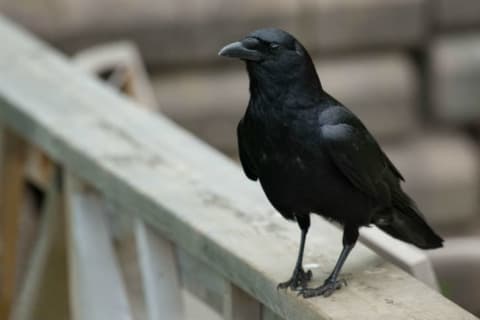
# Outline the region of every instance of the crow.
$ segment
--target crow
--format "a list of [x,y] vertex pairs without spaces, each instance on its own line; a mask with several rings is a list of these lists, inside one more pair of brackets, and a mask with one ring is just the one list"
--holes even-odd
[[[300,247],[294,271],[290,279],[279,284],[277,288],[288,288],[298,291],[304,297],[329,296],[346,282],[338,278],[342,267],[358,238],[360,227],[374,224],[393,237],[424,249],[440,248],[444,242],[430,227],[414,202],[402,189],[400,184],[404,179],[399,171],[389,159],[361,121],[348,109],[324,90],[309,54],[302,44],[290,34],[277,28],[266,28],[254,31],[241,40],[227,45],[219,51],[218,55],[245,60],[249,81],[250,98],[246,111],[237,128],[239,157],[246,176],[253,181],[259,180],[266,196],[276,210],[286,219],[296,221],[301,229]],[[323,284],[316,288],[308,288],[307,283],[312,277],[311,271],[304,271],[302,264],[305,241],[310,225],[310,213],[318,214],[343,226],[343,248],[334,268]]]

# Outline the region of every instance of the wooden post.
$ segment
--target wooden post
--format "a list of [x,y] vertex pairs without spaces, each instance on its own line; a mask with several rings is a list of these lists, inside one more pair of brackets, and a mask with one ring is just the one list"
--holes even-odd
[[3,156],[3,164],[0,169],[0,208],[1,228],[0,235],[1,239],[0,243],[3,247],[0,266],[1,266],[0,293],[0,319],[8,319],[14,298],[15,297],[17,274],[16,270],[18,255],[19,224],[20,212],[24,190],[24,170],[26,155],[26,145],[23,139],[8,129],[4,131]]
[[165,319],[183,319],[183,314],[182,297],[180,291],[178,268],[176,261],[174,248],[172,244],[166,240],[160,237],[141,221],[137,219],[135,231],[137,247],[137,252],[140,266],[142,273],[143,286],[148,320]]
[[72,312],[72,320],[101,320],[108,319],[131,320],[132,318],[126,291],[111,241],[110,231],[106,222],[105,209],[103,203],[96,193],[90,190],[85,190],[81,184],[73,177],[67,175],[66,179],[67,209],[67,227],[69,254],[70,278],[70,292]]
[[180,248],[177,247],[177,258],[179,267],[182,286],[216,313],[220,315],[224,315],[224,310],[227,304],[224,303],[225,293],[229,291],[230,283],[226,281],[224,277],[220,274],[201,261]]
[[223,316],[225,320],[261,320],[261,306],[260,302],[255,299],[238,287],[232,284],[227,287],[227,292],[225,292],[224,307],[224,312]]
[[183,286],[200,300],[201,300],[224,319],[229,320],[260,320],[262,313],[262,307],[260,302],[238,287],[231,283],[220,274],[201,261],[182,250],[178,248],[177,252],[182,280]]
[[37,187],[43,191],[46,191],[52,175],[54,167],[54,163],[38,148],[30,144],[29,148],[25,171],[26,179]]
[[[125,284],[127,296],[130,306],[133,318],[137,319],[148,320],[147,316],[141,270],[139,265],[137,247],[134,230],[135,230],[135,224],[130,216],[126,214],[112,214],[107,214],[109,228],[111,229],[115,253],[118,260],[118,264]],[[122,210],[111,203],[107,202],[108,211],[118,212]]]
[[12,312],[11,320],[50,319],[68,319],[69,313],[69,308],[65,238],[65,225],[63,201],[60,178],[60,171],[56,170],[50,179],[50,185],[47,191],[45,204],[43,208],[38,236],[30,259],[25,278]]

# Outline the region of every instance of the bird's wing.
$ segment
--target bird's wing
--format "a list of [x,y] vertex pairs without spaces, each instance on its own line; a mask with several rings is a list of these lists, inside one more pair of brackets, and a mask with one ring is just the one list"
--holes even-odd
[[379,182],[387,182],[385,179],[391,180],[393,177],[392,173],[399,178],[399,174],[385,155],[369,132],[362,126],[358,126],[354,124],[342,123],[337,124],[329,124],[321,126],[321,130],[322,140],[329,156],[335,165],[349,180],[354,186],[369,196],[376,198],[381,195],[382,190]]
[[254,181],[258,179],[258,175],[254,165],[248,153],[248,149],[246,143],[246,138],[243,126],[243,118],[239,123],[237,127],[237,135],[239,155],[242,166],[245,173],[248,178]]

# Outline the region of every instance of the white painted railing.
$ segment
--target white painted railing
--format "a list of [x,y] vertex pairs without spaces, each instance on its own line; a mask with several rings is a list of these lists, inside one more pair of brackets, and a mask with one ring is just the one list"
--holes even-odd
[[[295,259],[299,235],[297,227],[284,221],[268,204],[258,186],[245,180],[238,166],[165,118],[144,110],[87,75],[63,56],[5,20],[0,20],[0,122],[4,129],[1,193],[2,242],[0,319],[25,319],[182,319],[185,313],[181,290],[186,289],[208,304],[224,319],[476,319],[473,316],[388,262],[360,243],[348,260],[345,270],[349,285],[329,298],[303,299],[288,291],[277,291],[276,284],[289,276]],[[22,279],[16,280],[18,224],[26,166],[32,145],[41,150],[46,163],[37,174],[46,194],[38,239]],[[341,243],[341,235],[335,227],[316,217],[308,239],[305,260],[313,269],[315,286],[327,275],[337,257]],[[399,250],[393,255],[374,231],[363,235],[367,242],[432,286],[437,286],[428,262],[420,252],[409,262]]]

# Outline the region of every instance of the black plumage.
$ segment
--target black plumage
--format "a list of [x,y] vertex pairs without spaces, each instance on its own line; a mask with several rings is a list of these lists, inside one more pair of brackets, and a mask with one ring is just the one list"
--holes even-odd
[[[300,289],[303,296],[329,295],[341,286],[338,275],[345,260],[357,240],[359,227],[374,224],[392,236],[421,248],[428,249],[441,247],[443,241],[429,226],[413,201],[402,190],[400,182],[404,179],[360,120],[348,109],[326,92],[322,87],[311,58],[305,49],[293,36],[279,29],[270,28],[254,31],[242,40],[228,45],[220,51],[219,55],[243,59],[246,63],[250,84],[250,100],[244,116],[239,123],[237,131],[240,160],[248,178],[259,181],[271,204],[287,219],[297,221],[301,230],[301,243],[296,265],[291,279],[278,286],[284,288]],[[305,288],[311,277],[311,272],[305,272],[302,267],[303,251],[306,235],[310,225],[310,213],[319,214],[344,226],[343,250],[333,271],[322,286],[312,289]]]

